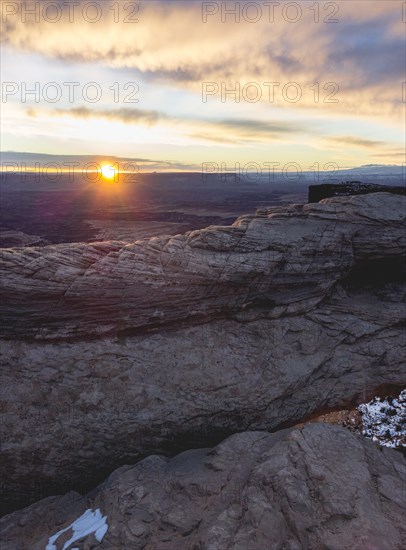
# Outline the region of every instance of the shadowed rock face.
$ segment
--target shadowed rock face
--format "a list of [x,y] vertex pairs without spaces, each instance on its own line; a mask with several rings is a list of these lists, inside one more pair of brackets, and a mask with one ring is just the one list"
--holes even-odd
[[335,184],[331,184],[309,185],[308,198],[309,203],[318,202],[323,199],[338,196],[360,195],[380,192],[391,193],[401,195],[406,195],[406,186],[393,186],[364,183],[357,181],[347,181]]
[[[382,450],[375,444],[336,426],[318,423],[299,430],[284,430],[276,434],[261,432],[245,432],[232,436],[213,449],[202,449],[185,452],[170,460],[152,455],[134,466],[126,466],[114,472],[108,480],[91,493],[83,497],[76,493],[46,499],[30,507],[7,516],[1,522],[4,550],[43,550],[51,536],[71,525],[87,510],[100,510],[108,526],[107,532],[100,543],[91,533],[74,545],[79,549],[98,548],[105,550],[261,550],[271,548],[275,550],[319,550],[327,548],[342,550],[366,549],[387,550],[402,550],[406,544],[406,530],[404,526],[406,466],[401,453],[388,449]],[[55,543],[58,550],[62,548],[64,539],[62,534]]]
[[[134,462],[151,453],[171,454],[187,448],[212,445],[234,432],[246,430],[273,430],[300,422],[317,412],[330,410],[368,400],[381,387],[401,387],[405,382],[404,355],[404,288],[398,274],[381,266],[398,265],[404,246],[405,198],[388,194],[329,199],[320,204],[271,209],[239,220],[234,226],[209,228],[178,237],[153,239],[132,244],[108,243],[75,246],[68,257],[65,245],[49,248],[53,255],[26,250],[21,254],[11,249],[4,252],[1,281],[5,290],[6,339],[2,343],[3,454],[2,459],[3,501],[12,507],[38,500],[42,495],[95,484],[120,465]],[[360,283],[360,272],[367,272],[379,268],[382,276]],[[35,340],[23,342],[24,330]],[[88,340],[97,334],[99,323],[103,337]],[[92,259],[86,265],[83,252]]]

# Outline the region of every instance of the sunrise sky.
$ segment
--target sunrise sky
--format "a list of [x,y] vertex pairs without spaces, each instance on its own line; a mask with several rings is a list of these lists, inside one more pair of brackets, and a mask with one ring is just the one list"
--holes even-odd
[[[24,2],[2,1],[2,128],[2,150],[60,155],[99,155],[143,159],[156,168],[197,169],[205,162],[246,163],[297,162],[305,169],[316,163],[336,162],[342,169],[371,163],[400,165],[405,162],[406,95],[405,84],[406,48],[404,2],[386,0],[374,1],[304,2],[216,2],[181,1],[115,2],[108,0],[93,2],[83,11],[86,2],[37,2],[37,14],[24,13]],[[233,94],[224,95],[224,87],[235,88],[240,85],[239,103]],[[239,8],[240,22],[236,22],[237,15],[223,11]],[[38,93],[24,95],[24,87]],[[26,2],[26,8],[33,7],[34,2]],[[209,92],[204,101],[202,90]]]

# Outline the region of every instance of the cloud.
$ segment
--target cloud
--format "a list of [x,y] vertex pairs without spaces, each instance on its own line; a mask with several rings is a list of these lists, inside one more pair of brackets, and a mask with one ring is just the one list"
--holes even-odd
[[[165,114],[157,111],[132,108],[107,109],[97,110],[90,109],[86,107],[76,107],[78,108],[64,109],[57,109],[49,112],[54,116],[67,116],[80,119],[99,118],[121,122],[127,124],[145,124],[149,126],[156,124],[160,121],[168,118]],[[31,115],[37,113],[31,109],[29,111]]]
[[277,123],[251,119],[242,119],[238,118],[221,120],[196,118],[180,118],[168,115],[162,112],[132,108],[102,109],[92,109],[84,107],[66,109],[41,110],[30,108],[25,111],[29,117],[47,116],[60,117],[69,117],[77,119],[103,119],[127,124],[152,126],[158,123],[177,126],[184,134],[194,138],[217,143],[232,144],[251,142],[267,142],[277,140],[289,135],[305,132],[305,128],[298,124],[281,121]]
[[378,147],[382,147],[387,146],[386,142],[357,137],[355,136],[334,136],[326,139],[330,143],[340,145],[345,145],[358,147],[370,149],[374,149]]
[[29,169],[35,169],[36,164],[43,165],[47,163],[57,164],[64,169],[75,164],[75,169],[79,171],[85,166],[91,163],[101,164],[106,162],[107,158],[112,164],[118,163],[121,168],[125,170],[133,166],[133,171],[137,168],[141,171],[201,171],[201,165],[192,163],[184,163],[172,160],[159,160],[153,159],[115,156],[85,155],[62,155],[6,151],[1,153],[1,160],[3,165],[11,164],[15,163],[22,164]]
[[256,135],[259,134],[280,134],[293,133],[297,132],[300,128],[298,124],[282,122],[277,124],[275,123],[256,120],[244,119],[227,119],[217,122],[217,126],[221,127],[227,130],[237,131],[242,131],[243,133]]
[[[315,14],[306,3],[300,4],[301,18],[297,23],[291,23],[282,17],[283,2],[275,7],[275,18],[272,23],[264,3],[258,2],[263,12],[258,22],[250,23],[242,17],[240,23],[234,23],[230,15],[223,24],[220,12],[207,18],[207,23],[202,23],[202,2],[139,2],[140,12],[132,16],[138,18],[139,23],[123,22],[131,15],[127,4],[105,0],[99,3],[102,8],[101,20],[90,24],[83,15],[85,0],[76,8],[74,24],[69,22],[68,5],[60,0],[63,16],[58,23],[48,23],[42,16],[37,24],[32,16],[22,23],[21,14],[9,16],[3,26],[3,42],[15,49],[39,53],[50,58],[85,63],[101,63],[114,68],[127,68],[143,74],[146,79],[168,82],[175,87],[188,88],[200,94],[202,81],[209,81],[245,84],[249,82],[279,82],[281,86],[292,81],[297,82],[305,92],[300,102],[291,103],[278,93],[274,105],[290,109],[313,108],[332,113],[397,117],[402,107],[402,83],[404,79],[404,29],[400,1],[369,2],[366,10],[364,1],[354,0],[333,2],[339,9],[334,16],[320,6],[319,23],[314,22]],[[319,81],[321,88],[329,81],[339,85],[338,103],[325,103],[325,94],[317,104],[309,87]],[[338,23],[326,23],[329,18],[337,17]],[[245,1],[238,3],[243,11]],[[21,2],[16,4],[23,10]],[[223,3],[217,2],[220,9]]]
[[285,138],[289,135],[297,134],[306,131],[299,124],[286,122],[275,123],[249,119],[241,119],[235,118],[216,121],[200,121],[199,128],[203,128],[203,130],[189,135],[195,138],[217,143],[240,144],[252,142],[270,142],[280,140]]
[[402,160],[406,161],[406,153],[405,149],[393,147],[394,143],[354,136],[333,136],[323,140],[333,146],[338,146],[340,150],[353,147],[370,151],[369,158],[383,158],[388,161],[392,159],[393,161],[398,162]]
[[388,158],[396,158],[403,159],[406,163],[406,153],[405,149],[394,149],[388,151],[384,153],[376,153],[369,155],[372,157],[376,157],[381,158],[379,157]]

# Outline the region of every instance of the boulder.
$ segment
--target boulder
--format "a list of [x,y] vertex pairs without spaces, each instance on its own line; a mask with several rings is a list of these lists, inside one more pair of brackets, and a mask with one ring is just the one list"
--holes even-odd
[[[400,452],[383,448],[342,428],[326,424],[312,424],[298,430],[283,430],[274,435],[264,432],[244,432],[231,436],[214,448],[189,450],[171,459],[159,456],[149,456],[134,466],[125,466],[117,470],[99,487],[85,496],[74,493],[48,498],[3,518],[0,525],[3,535],[2,550],[61,550],[65,548],[104,550],[285,550],[402,550],[406,544],[406,529],[404,523],[405,503],[406,464]],[[75,541],[72,545],[63,546],[69,540]]]

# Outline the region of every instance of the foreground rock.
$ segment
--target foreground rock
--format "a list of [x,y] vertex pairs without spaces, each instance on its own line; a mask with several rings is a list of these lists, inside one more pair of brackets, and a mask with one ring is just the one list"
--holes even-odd
[[[261,432],[247,432],[234,435],[213,449],[188,451],[170,460],[153,455],[134,466],[126,466],[114,472],[106,482],[84,498],[76,493],[47,499],[4,518],[2,524],[4,550],[44,550],[50,539],[56,550],[60,550],[75,531],[78,518],[97,512],[100,521],[94,523],[93,531],[67,548],[111,550],[266,550],[319,550],[327,548],[341,550],[400,550],[406,546],[406,529],[404,524],[406,469],[404,458],[398,451],[384,449],[341,428],[325,424],[314,424],[299,430],[285,430],[276,434]],[[54,541],[51,537],[71,526]],[[97,526],[99,540],[95,537]]]
[[[32,266],[25,251],[18,261],[12,250],[7,253],[5,283],[9,291],[7,315],[15,320],[8,332],[10,338],[2,342],[2,455],[3,503],[17,508],[51,493],[94,486],[120,465],[137,461],[150,453],[171,454],[193,447],[211,446],[228,435],[243,430],[273,430],[293,425],[320,412],[357,405],[383,390],[405,386],[405,339],[401,327],[405,314],[398,262],[403,248],[403,197],[376,195],[335,199],[322,204],[283,209],[238,222],[234,228],[213,228],[177,238],[164,270],[142,280],[140,268],[146,268],[157,240],[136,243],[140,263],[134,272],[122,270],[126,246],[118,254],[107,255],[86,273],[79,274],[74,260],[33,256]],[[145,323],[146,331],[128,336],[105,337],[90,341],[64,339],[63,315],[74,315],[62,293],[56,303],[57,272],[62,282],[72,276],[72,286],[82,289],[74,309],[89,321],[77,324],[83,336],[90,327],[97,328],[97,312],[114,311],[123,323]],[[53,341],[21,341],[21,331],[12,332],[26,317],[34,332],[32,316],[54,325]],[[166,316],[178,320],[155,331],[146,311],[160,300]],[[215,247],[231,238],[245,226],[236,250],[224,255]],[[92,296],[100,295],[98,310],[86,309],[87,300],[83,285]],[[269,258],[269,249],[279,247],[282,260],[274,264]],[[48,293],[54,307],[50,312],[38,298]],[[206,270],[189,258],[204,258]],[[22,297],[12,293],[13,277]],[[181,272],[182,258],[188,258],[188,268]],[[114,246],[110,243],[101,243],[100,249]],[[120,283],[126,291],[118,295]],[[188,328],[180,328],[183,317]],[[199,318],[198,307],[206,313]],[[203,247],[194,250],[191,242]],[[41,270],[45,263],[51,271]]]

